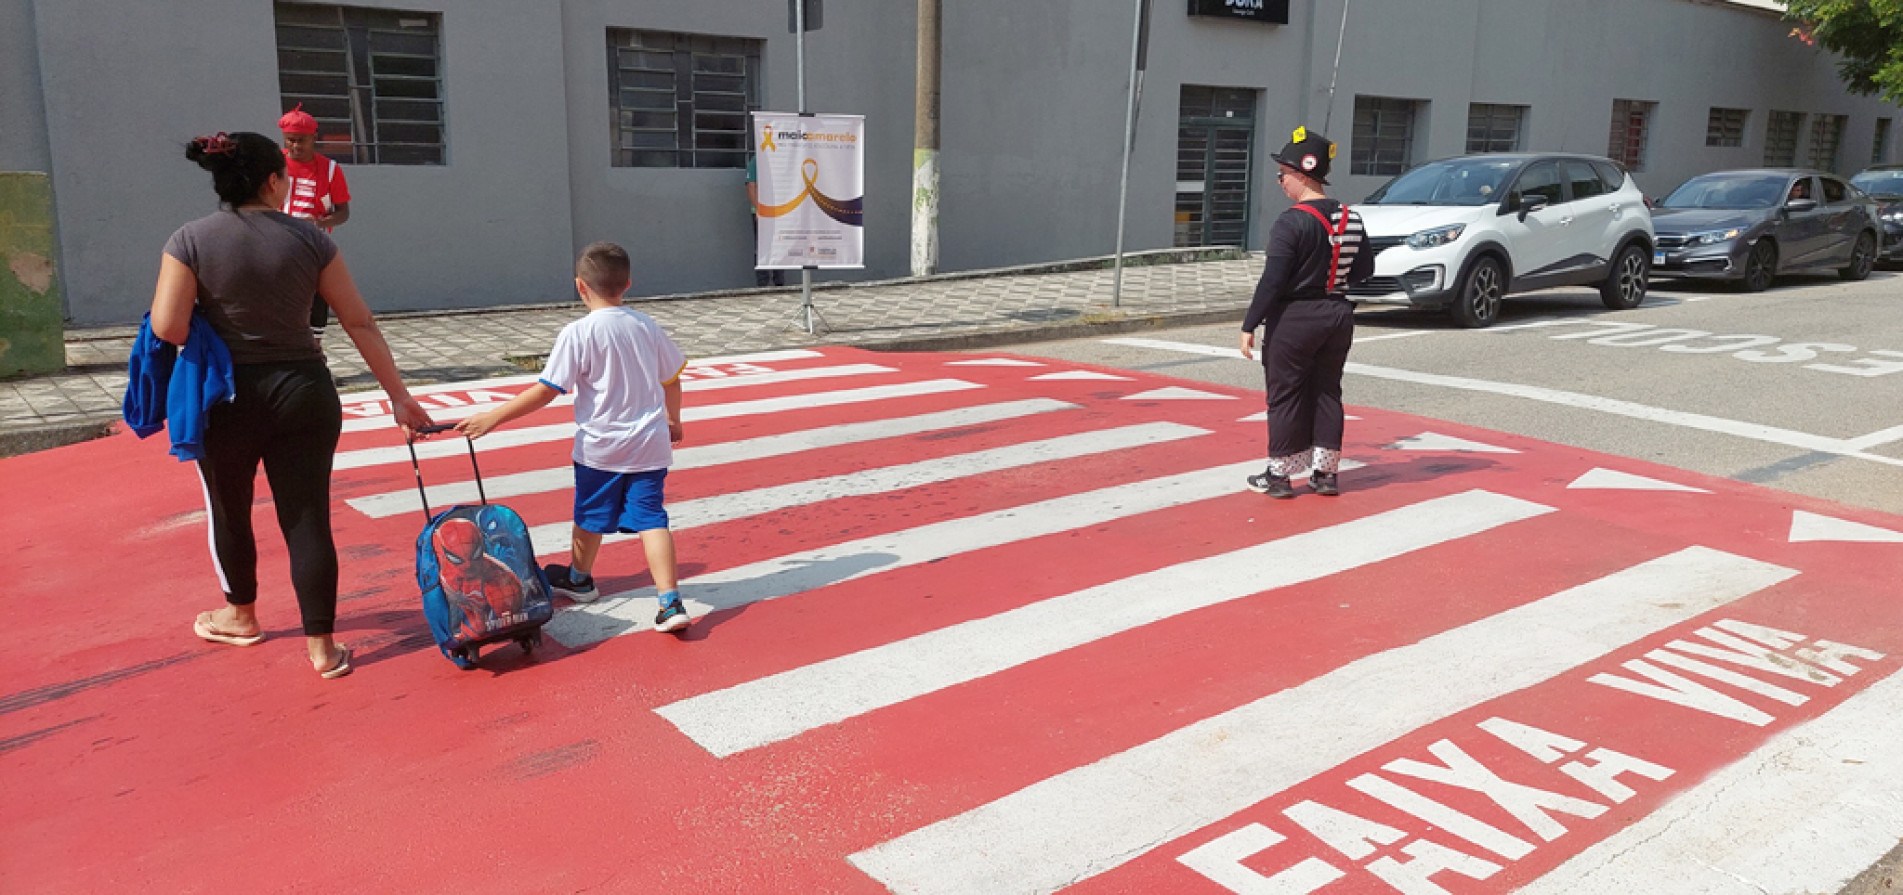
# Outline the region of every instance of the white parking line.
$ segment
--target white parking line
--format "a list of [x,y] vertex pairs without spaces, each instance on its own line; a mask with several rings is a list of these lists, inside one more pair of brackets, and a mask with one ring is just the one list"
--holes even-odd
[[1845,444],[1852,449],[1862,451],[1875,447],[1893,443],[1903,440],[1903,425],[1899,425],[1865,435],[1860,437],[1847,440]]
[[[1373,378],[1519,398],[1736,437],[1903,468],[1903,459],[1869,453],[1866,448],[1903,440],[1903,426],[1848,440],[1775,427],[1544,387],[1419,372],[1351,362],[1345,367],[1348,373]],[[1203,344],[1151,339],[1107,339],[1105,343],[1183,353],[1242,358],[1233,350]]]

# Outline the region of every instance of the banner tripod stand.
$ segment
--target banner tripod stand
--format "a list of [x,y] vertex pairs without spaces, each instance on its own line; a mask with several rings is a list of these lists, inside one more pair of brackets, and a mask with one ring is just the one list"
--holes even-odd
[[831,331],[831,328],[813,302],[811,275],[813,267],[801,268],[801,285],[802,303],[796,315],[795,321],[810,335],[821,335]]

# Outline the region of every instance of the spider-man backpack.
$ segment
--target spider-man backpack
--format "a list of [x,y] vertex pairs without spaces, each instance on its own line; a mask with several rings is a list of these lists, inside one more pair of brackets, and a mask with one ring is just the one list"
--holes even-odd
[[[482,646],[513,640],[529,653],[541,642],[541,627],[553,617],[551,591],[537,561],[526,524],[511,508],[486,502],[472,440],[468,442],[480,505],[457,505],[431,516],[413,441],[409,447],[427,522],[416,542],[416,572],[425,616],[435,640],[444,655],[463,669],[475,669]],[[422,430],[425,434],[451,429],[444,425]]]

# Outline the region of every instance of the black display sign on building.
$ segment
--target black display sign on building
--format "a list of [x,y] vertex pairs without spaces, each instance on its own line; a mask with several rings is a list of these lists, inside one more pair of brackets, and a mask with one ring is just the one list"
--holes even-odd
[[1189,0],[1189,14],[1193,16],[1204,16],[1246,20],[1272,24],[1289,24],[1289,0]]

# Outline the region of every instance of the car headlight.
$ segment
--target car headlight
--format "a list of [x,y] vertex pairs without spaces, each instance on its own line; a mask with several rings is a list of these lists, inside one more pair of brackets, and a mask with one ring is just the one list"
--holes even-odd
[[1880,215],[1881,220],[1885,222],[1896,223],[1903,223],[1903,209],[1893,210]]
[[1417,232],[1406,239],[1406,244],[1415,249],[1428,249],[1447,245],[1456,241],[1464,231],[1466,224],[1455,224]]
[[1737,228],[1725,229],[1694,234],[1687,239],[1687,244],[1697,246],[1713,245],[1733,240],[1743,235],[1744,230]]

